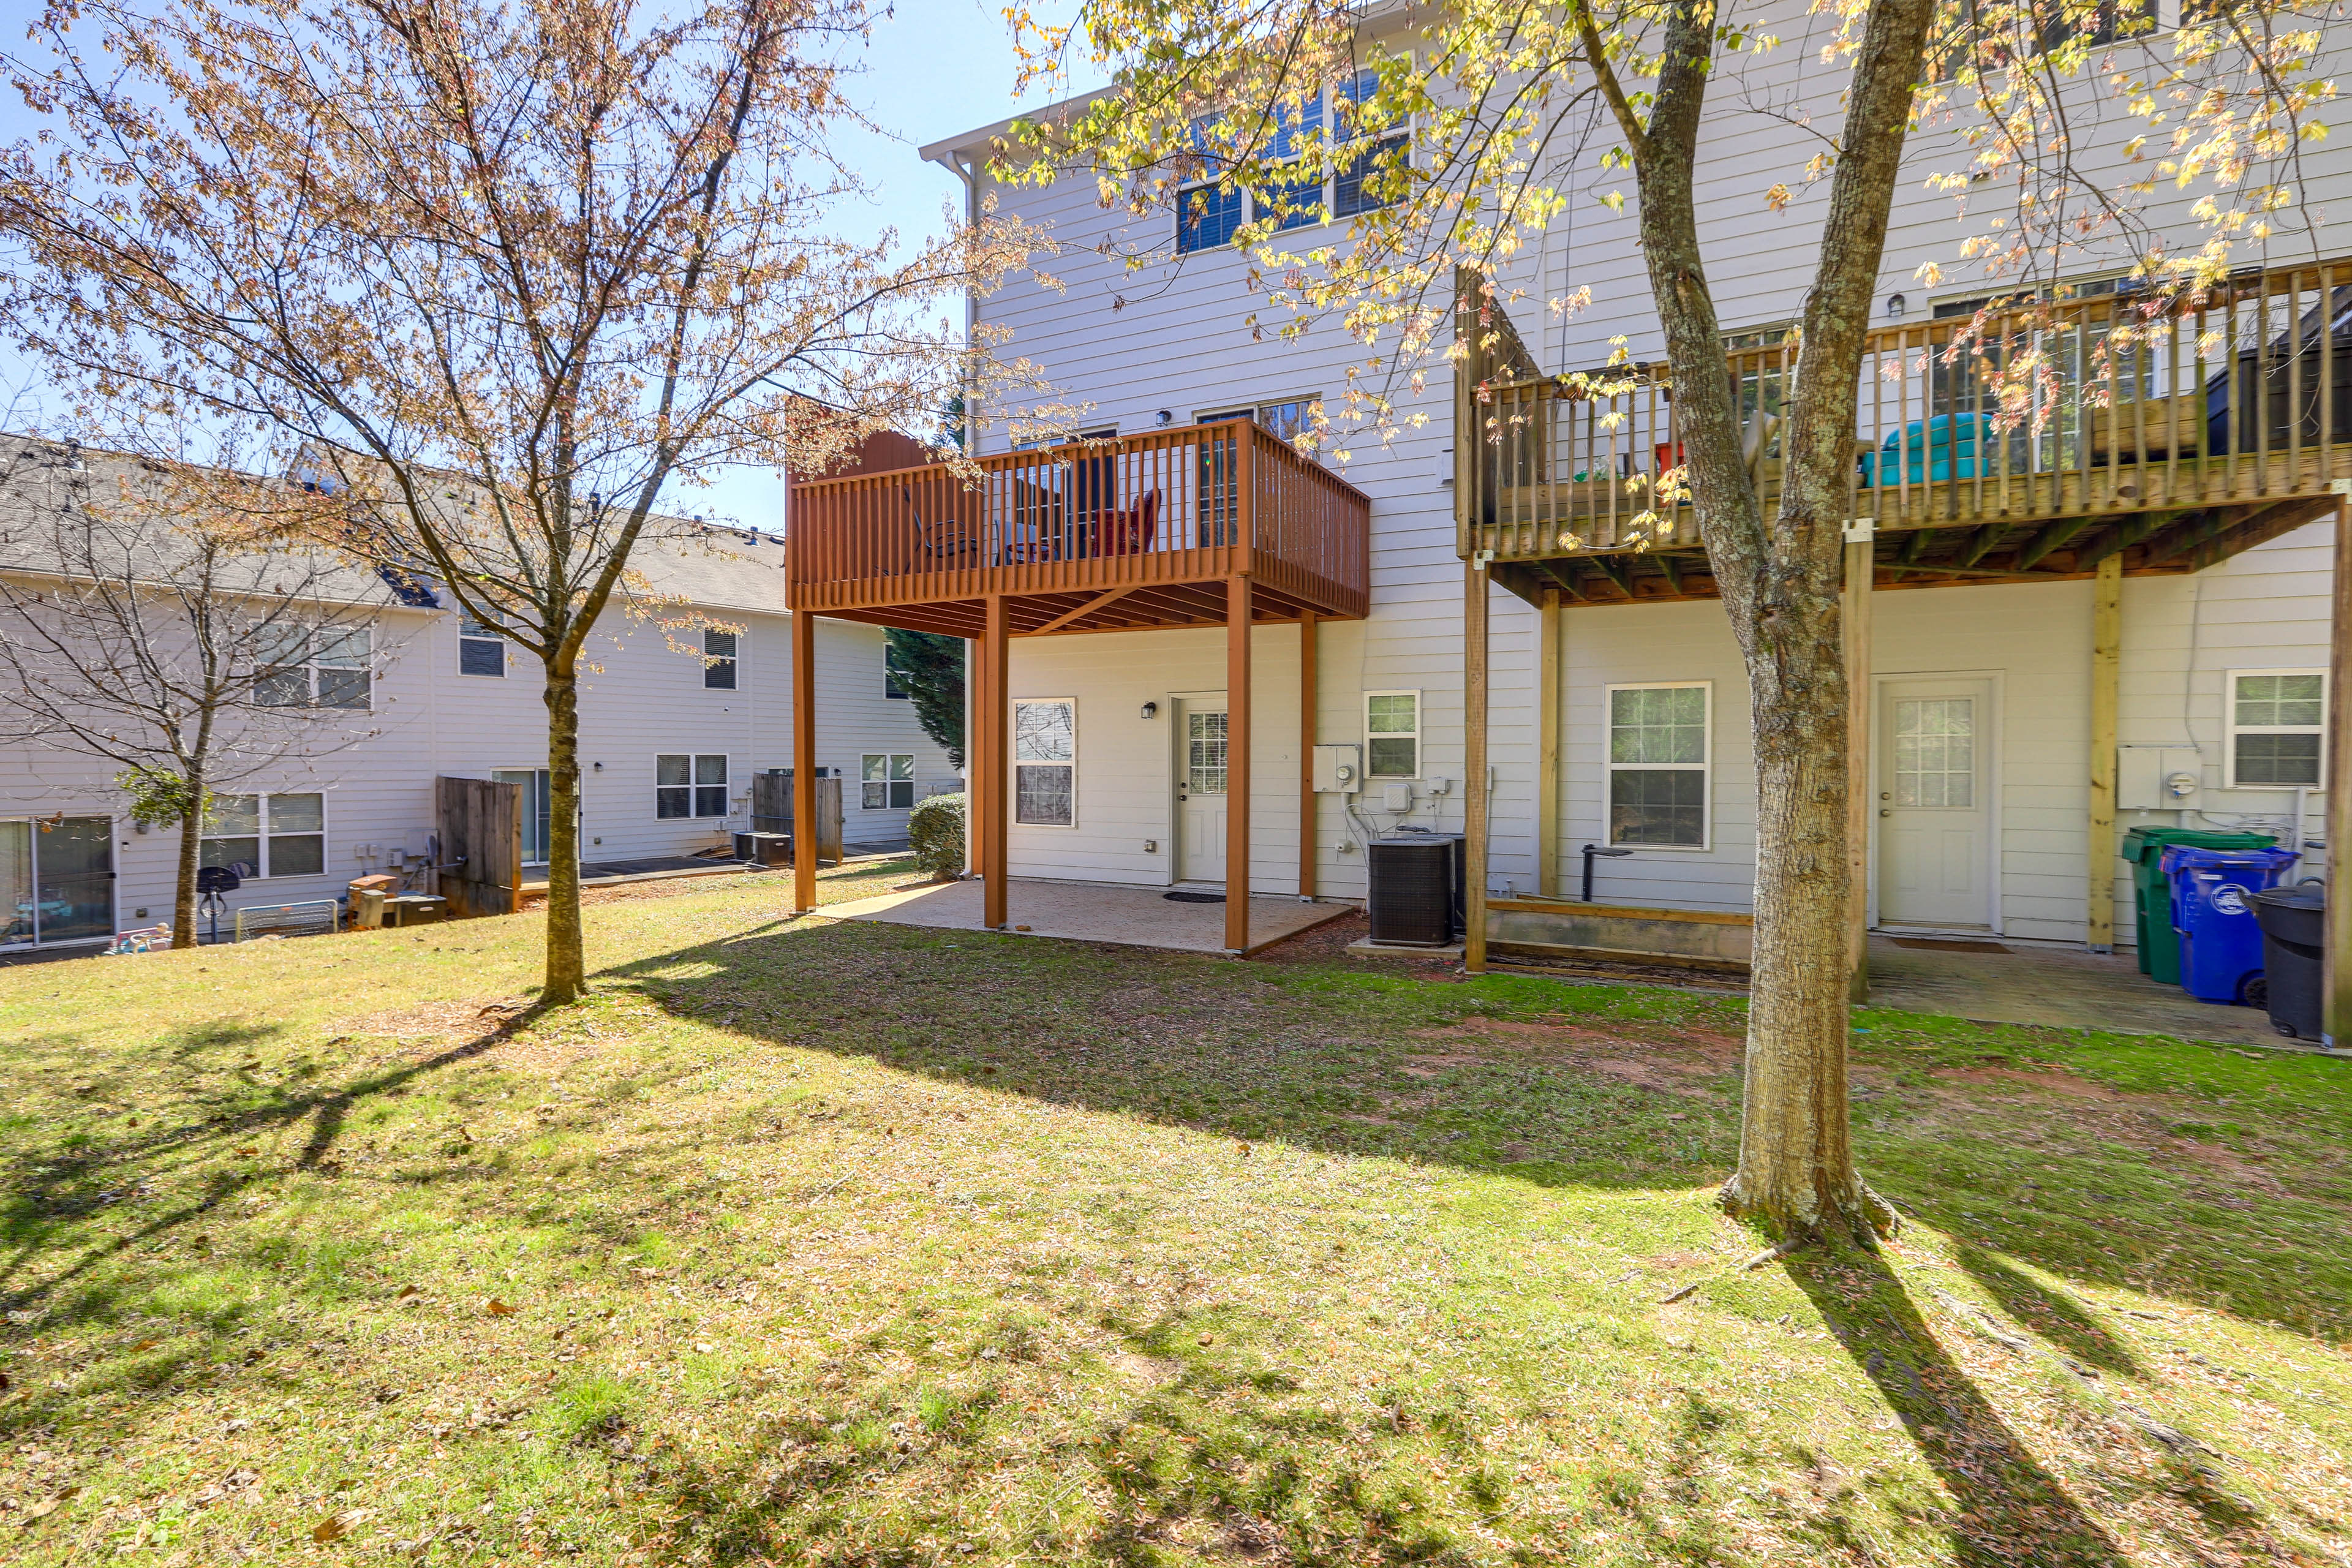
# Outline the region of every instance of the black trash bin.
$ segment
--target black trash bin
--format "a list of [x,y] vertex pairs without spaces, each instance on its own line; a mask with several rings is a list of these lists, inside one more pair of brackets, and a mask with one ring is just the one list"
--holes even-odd
[[2273,1026],[2282,1035],[2310,1039],[2321,1037],[2326,909],[2324,886],[2312,879],[2294,886],[2252,893],[2251,900],[2262,931],[2267,991],[2265,1005]]

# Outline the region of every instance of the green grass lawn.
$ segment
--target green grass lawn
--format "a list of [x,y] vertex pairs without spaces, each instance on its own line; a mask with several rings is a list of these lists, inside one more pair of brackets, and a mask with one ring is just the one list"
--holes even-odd
[[[843,1563],[2340,1563],[2352,1561],[2352,1062],[1872,1013],[1858,1018],[1856,1137],[1871,1178],[1909,1221],[1881,1255],[1807,1255],[1741,1273],[1759,1241],[1710,1206],[1737,1144],[1738,998],[1501,976],[1467,981],[1365,966],[1313,948],[1261,963],[788,917],[781,876],[688,883],[590,909],[593,997],[547,1016],[525,1010],[539,946],[535,918],[0,970],[6,1252],[0,1254],[0,1552],[16,1562]],[[827,880],[830,898],[876,892],[911,871],[866,865]]]

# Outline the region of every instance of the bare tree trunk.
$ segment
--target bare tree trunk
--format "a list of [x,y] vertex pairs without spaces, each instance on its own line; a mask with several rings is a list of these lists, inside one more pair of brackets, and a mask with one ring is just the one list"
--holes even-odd
[[196,878],[200,860],[205,795],[202,771],[193,769],[186,776],[194,805],[181,816],[171,947],[175,950],[197,946],[195,924],[197,910]]
[[1934,0],[1877,0],[1866,19],[1812,291],[1808,294],[1785,442],[1785,479],[1779,514],[1767,530],[1745,465],[1739,425],[1699,246],[1693,176],[1717,9],[1708,0],[1690,0],[1669,16],[1652,116],[1637,156],[1643,250],[1665,335],[1694,504],[1748,679],[1759,792],[1754,946],[1740,1161],[1722,1196],[1731,1212],[1760,1220],[1790,1240],[1831,1233],[1865,1241],[1893,1227],[1894,1213],[1865,1188],[1852,1161],[1847,1070],[1846,687],[1838,636],[1843,528],[1850,492],[1859,369],[1891,201]]
[[548,667],[543,695],[549,714],[550,806],[547,850],[549,859],[545,924],[546,951],[541,1005],[562,1005],[577,999],[585,989],[583,937],[580,900],[578,721],[576,671],[568,665]]

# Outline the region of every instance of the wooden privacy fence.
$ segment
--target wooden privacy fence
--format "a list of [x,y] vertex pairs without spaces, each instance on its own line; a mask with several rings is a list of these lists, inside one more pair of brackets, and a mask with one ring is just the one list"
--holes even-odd
[[[1848,513],[1890,530],[2200,508],[2314,494],[2352,473],[2352,259],[2254,271],[2182,297],[2117,290],[2078,298],[2022,300],[1874,331],[1864,356]],[[1520,558],[1699,543],[1686,500],[1670,492],[1684,457],[1669,379],[1659,366],[1592,373],[1586,384],[1514,374],[1482,380],[1471,402],[1478,429],[1461,548]],[[1777,504],[1781,475],[1781,414],[1799,350],[1787,340],[1731,347],[1726,358],[1751,471],[1767,510]]]
[[439,885],[454,918],[509,913],[517,910],[521,882],[522,786],[518,784],[443,776],[436,780],[436,812],[439,846]]
[[[794,854],[798,854],[802,841],[794,828],[793,774],[789,769],[752,775],[752,830],[793,834]],[[838,864],[844,854],[843,780],[837,776],[820,776],[814,780],[818,825],[814,848],[820,861]]]

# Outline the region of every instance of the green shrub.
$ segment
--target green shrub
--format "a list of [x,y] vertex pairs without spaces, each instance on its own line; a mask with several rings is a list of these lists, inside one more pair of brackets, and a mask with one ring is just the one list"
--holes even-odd
[[917,804],[908,816],[908,833],[912,853],[919,868],[944,880],[961,874],[965,866],[966,797],[961,794],[934,795]]

